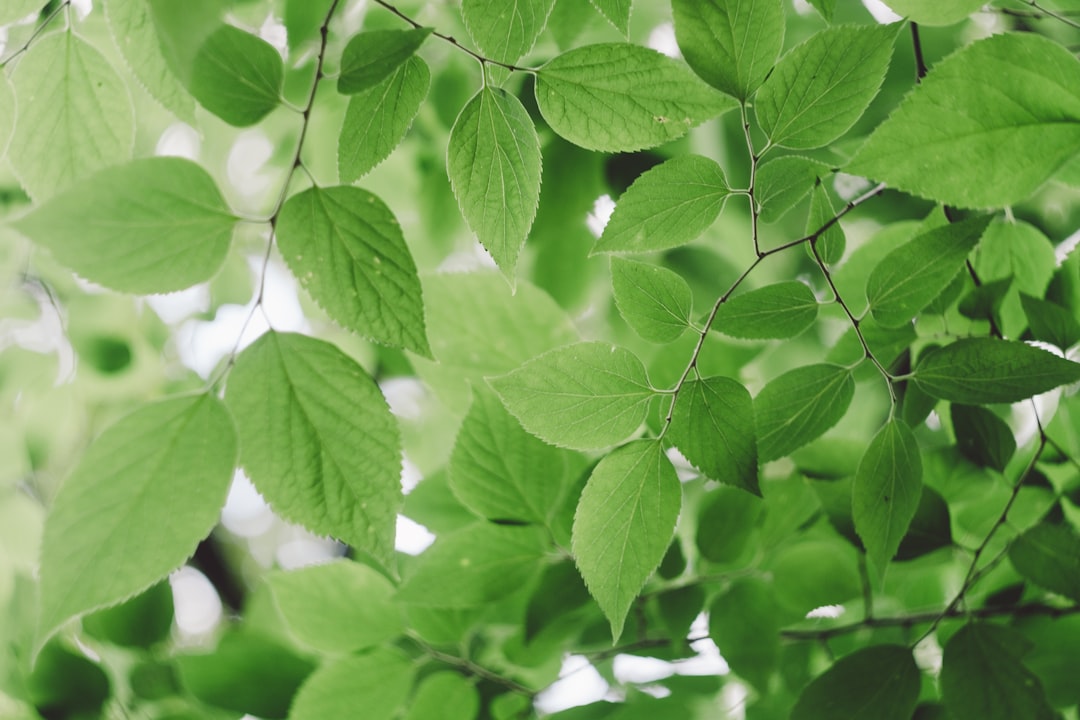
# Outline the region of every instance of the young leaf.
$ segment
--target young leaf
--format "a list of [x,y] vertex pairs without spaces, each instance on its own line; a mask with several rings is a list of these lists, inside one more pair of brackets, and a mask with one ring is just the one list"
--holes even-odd
[[[827,164],[799,156],[784,156],[763,163],[758,170],[755,180],[755,198],[760,208],[759,218],[763,222],[770,223],[778,221],[812,189],[820,178],[829,173]],[[810,230],[815,232],[820,225]]]
[[854,382],[848,369],[836,365],[816,364],[796,368],[772,380],[761,391],[754,401],[759,461],[766,462],[782,457],[818,437],[838,422],[846,412],[854,393]]
[[575,144],[588,149],[606,152],[626,152],[655,146],[682,136],[692,127],[735,107],[735,101],[718,93],[701,81],[680,63],[653,50],[633,44],[612,43],[585,46],[567,52],[546,63],[536,74],[536,99],[542,115],[556,133]]
[[777,667],[780,656],[780,609],[773,594],[771,586],[759,577],[743,577],[737,579],[713,601],[709,609],[709,636],[715,643],[733,671],[750,682],[762,692],[767,692],[770,678]]
[[873,645],[856,651],[843,657],[803,689],[791,713],[791,720],[862,720],[869,717],[878,720],[911,720],[919,697],[921,674],[909,648],[897,645]]
[[[839,222],[834,222],[805,247],[811,257],[817,257],[827,265],[837,265],[843,257],[846,247],[846,236]],[[817,233],[831,221],[833,220],[836,214],[827,190],[822,184],[817,184],[811,191],[811,198],[805,231],[808,236]]]
[[76,181],[106,167],[124,162],[131,157],[135,134],[133,105],[127,86],[100,52],[73,32],[58,32],[37,39],[19,60],[10,78],[18,100],[16,122],[8,153],[9,164],[32,199],[42,200],[69,187]]
[[480,50],[489,58],[506,63],[515,63],[531,50],[544,27],[556,0],[463,0],[461,7],[462,18],[470,35]]
[[668,343],[678,338],[690,325],[691,304],[692,300],[691,291],[685,280],[675,272],[655,265],[613,256],[611,260],[612,285],[615,301],[624,319],[642,338],[660,344]]
[[710,377],[685,383],[675,404],[670,427],[671,439],[687,459],[708,477],[759,495],[757,449],[754,433],[754,406],[749,392],[736,381],[723,377]]
[[639,440],[620,447],[602,459],[593,471],[583,492],[574,519],[572,549],[579,569],[591,593],[610,622],[614,642],[618,640],[631,604],[662,559],[673,536],[681,505],[681,487],[673,467],[665,455],[659,441]]
[[480,696],[473,681],[458,673],[446,671],[434,673],[426,676],[417,686],[413,695],[410,699],[403,720],[475,720],[478,716],[480,708]]
[[630,350],[600,342],[587,342],[562,347],[536,357],[510,373],[489,379],[489,383],[499,395],[507,408],[529,432],[552,444],[582,450],[600,449],[619,443],[635,432],[645,419],[649,402],[656,394],[650,385],[643,364]]
[[981,8],[984,4],[979,0],[950,0],[946,2],[941,2],[937,0],[887,0],[886,4],[897,13],[921,25],[934,26],[941,26],[954,24],[964,19]]
[[462,214],[505,276],[512,281],[518,257],[535,217],[539,201],[541,174],[541,158],[539,141],[531,119],[519,100],[502,89],[486,87],[478,92],[461,111],[451,132],[447,152],[447,170]]
[[1023,533],[1009,547],[1009,559],[1018,572],[1032,582],[1046,589],[1076,601],[1080,601],[1080,537],[1069,524],[1052,524],[1044,521]]
[[962,455],[978,465],[993,468],[1003,473],[1016,449],[1016,441],[1010,428],[1002,419],[988,409],[976,406],[953,404],[949,407],[953,427],[957,440],[957,448]]
[[698,155],[681,155],[666,161],[641,174],[622,195],[593,252],[648,252],[680,246],[693,241],[714,222],[723,208],[730,191],[723,171],[715,161]]
[[380,83],[351,97],[345,114],[338,145],[338,166],[341,182],[351,183],[368,172],[388,157],[405,136],[428,92],[430,81],[430,72],[426,63],[418,57],[410,57]]
[[173,398],[144,406],[110,426],[93,442],[72,474],[65,480],[46,520],[41,558],[41,605],[37,636],[39,646],[67,619],[87,611],[111,605],[142,591],[181,565],[216,524],[233,475],[237,451],[236,433],[227,409],[211,394]]
[[276,230],[277,242],[283,257],[301,284],[336,322],[379,343],[408,349],[425,356],[430,356],[424,321],[421,287],[414,263],[398,222],[389,209],[379,198],[365,190],[348,186],[321,188],[315,186],[289,198],[280,212]]
[[62,192],[12,224],[15,228],[37,243],[50,249],[59,261],[87,279],[120,291],[146,294],[177,291],[211,278],[224,262],[236,222],[211,176],[199,164],[177,157],[156,157],[135,160],[103,171]]
[[819,32],[787,53],[777,64],[756,95],[754,106],[760,124],[772,143],[791,148],[814,148],[828,144],[842,135],[858,120],[876,95],[888,68],[897,29],[895,25],[833,26]]
[[874,319],[884,327],[898,327],[907,323],[935,299],[956,275],[988,226],[991,218],[986,215],[936,228],[923,233],[886,255],[871,272],[866,284],[866,294]]
[[965,338],[933,351],[922,357],[913,374],[916,384],[929,395],[952,402],[968,404],[1009,403],[1017,402],[1060,386],[1080,380],[1080,365],[1043,350],[1018,342],[984,338]]
[[589,0],[592,4],[600,13],[607,20],[625,37],[629,35],[629,24],[631,12],[632,0]]
[[254,485],[280,515],[317,533],[335,536],[387,565],[393,557],[396,515],[401,499],[400,474],[401,464],[399,430],[376,384],[355,361],[331,344],[300,335],[270,331],[238,355],[227,385],[226,400],[235,415],[241,443],[241,462]]
[[712,329],[733,337],[757,339],[794,337],[802,332],[816,320],[818,309],[818,303],[813,293],[806,284],[796,281],[789,281],[774,284],[733,297],[721,305],[716,314]]
[[702,557],[714,563],[730,563],[738,561],[746,549],[758,521],[762,508],[762,501],[734,488],[722,487],[708,493],[701,503],[695,538],[695,543]]
[[1080,342],[1080,322],[1072,311],[1057,303],[1037,298],[1022,292],[1020,298],[1032,335],[1037,339],[1052,343],[1063,351]]
[[908,426],[902,420],[890,420],[873,438],[859,464],[855,477],[852,494],[852,515],[855,529],[865,546],[867,555],[881,576],[896,553],[917,511],[922,490],[922,467],[918,443]]
[[1027,198],[1080,149],[1080,61],[1059,44],[1033,33],[1006,33],[979,40],[937,64],[883,124],[878,127],[849,164],[845,171],[883,181],[895,188],[953,206],[969,208],[989,208],[1015,204]]
[[343,94],[352,95],[374,87],[384,80],[415,54],[431,32],[433,28],[415,28],[406,30],[378,30],[360,33],[352,37],[343,52],[337,86],[338,91]]
[[413,684],[416,665],[400,651],[392,648],[378,648],[362,654],[349,656],[323,664],[310,676],[297,693],[288,714],[289,720],[323,720],[329,718],[354,716],[361,707],[364,720],[391,720],[404,708]]
[[703,79],[714,87],[742,101],[746,100],[762,83],[772,68],[783,46],[785,25],[783,8],[780,0],[673,0],[672,5],[677,41],[688,64]]
[[278,106],[284,77],[284,66],[280,55],[270,44],[258,37],[226,23],[208,36],[195,56],[189,90],[202,106],[232,126],[244,127],[256,124]]

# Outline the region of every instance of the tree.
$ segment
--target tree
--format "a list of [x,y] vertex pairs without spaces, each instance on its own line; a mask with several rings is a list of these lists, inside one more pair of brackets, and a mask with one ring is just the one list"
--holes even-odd
[[[0,137],[7,335],[0,349],[0,394],[4,400],[0,596],[9,621],[0,631],[0,713],[7,717],[524,718],[573,703],[547,693],[571,653],[614,685],[615,696],[554,714],[564,718],[1078,718],[1075,660],[1080,654],[1080,257],[1080,71],[1076,11],[1031,0],[892,0],[893,22],[854,3],[739,0],[463,0],[459,3],[320,0],[107,0],[98,4],[11,0],[1,9]],[[340,542],[343,558],[294,570],[262,566],[218,519],[238,471],[284,520]],[[200,642],[175,635],[169,574],[188,563],[202,570],[226,606],[226,618]],[[642,683],[615,676],[616,656],[690,659],[714,642],[731,671]],[[199,301],[206,320],[248,306],[217,357],[192,359]],[[276,317],[267,279],[283,269],[300,285],[301,318]],[[431,529],[435,543],[416,556],[395,549],[399,514]],[[170,320],[162,295],[182,291],[189,315]],[[403,494],[403,467],[421,480]]]

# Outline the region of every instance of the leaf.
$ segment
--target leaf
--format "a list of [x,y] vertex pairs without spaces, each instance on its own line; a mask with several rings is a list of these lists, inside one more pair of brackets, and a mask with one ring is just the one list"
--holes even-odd
[[287,32],[287,40],[290,54],[306,43],[317,38],[319,34],[319,29],[331,8],[332,0],[285,0],[285,6],[282,20]]
[[1027,198],[1070,158],[1080,151],[1080,62],[1061,45],[1031,33],[1007,33],[978,41],[939,62],[867,141],[844,171],[882,181],[897,189],[957,207],[986,208],[1012,205]]
[[749,392],[736,381],[723,377],[711,377],[685,382],[674,406],[670,428],[671,439],[687,459],[710,478],[759,495],[757,449],[754,433],[754,406]]
[[941,2],[934,0],[886,0],[886,4],[898,14],[922,25],[935,26],[952,25],[964,19],[981,8],[984,4],[978,0],[948,0],[948,2]]
[[447,152],[447,171],[462,214],[505,276],[512,281],[519,254],[534,220],[539,201],[541,173],[541,158],[539,142],[531,119],[519,100],[502,89],[485,87],[476,94],[461,111],[451,131]]
[[814,7],[827,22],[832,22],[837,0],[808,0],[809,4]]
[[762,83],[772,68],[783,46],[785,25],[783,9],[780,0],[673,0],[672,5],[677,42],[688,64],[700,77],[714,87],[742,101],[746,100]]
[[404,138],[428,93],[430,81],[430,72],[425,62],[418,57],[410,57],[380,83],[351,97],[345,114],[338,145],[338,166],[341,182],[351,183],[384,161]]
[[[816,184],[819,178],[829,173],[829,166],[815,160],[798,156],[783,156],[764,163],[758,168],[755,180],[755,198],[760,208],[759,218],[762,222],[771,223],[778,221],[806,195]],[[811,229],[816,231],[820,226]]]
[[81,623],[83,630],[93,637],[122,647],[150,649],[170,638],[174,620],[174,601],[172,589],[168,581],[164,579],[121,603],[97,611],[83,617]]
[[589,0],[592,4],[600,13],[607,20],[625,37],[629,35],[629,23],[632,7],[632,0]]
[[76,181],[106,167],[124,162],[131,157],[135,134],[133,106],[127,87],[100,52],[73,32],[59,32],[39,38],[20,59],[10,78],[18,103],[15,127],[8,151],[9,162],[20,182],[32,198],[40,201],[69,187]]
[[363,654],[350,656],[323,664],[307,680],[298,692],[290,709],[289,720],[323,720],[329,718],[354,716],[360,707],[366,720],[391,720],[406,704],[413,682],[416,667],[412,661],[398,650],[391,648],[378,648]]
[[257,123],[279,106],[284,74],[284,68],[281,57],[270,44],[258,37],[231,25],[224,24],[208,36],[195,55],[189,90],[202,106],[229,124],[238,127],[246,127]]
[[681,64],[651,49],[632,44],[613,43],[584,46],[557,56],[537,71],[535,93],[541,114],[557,134],[583,148],[606,152],[626,152],[655,146],[682,136],[692,127],[735,107],[735,102],[709,88]]
[[274,571],[265,577],[278,610],[293,635],[304,645],[323,653],[344,654],[377,645],[400,635],[404,629],[401,614],[394,602],[395,588],[385,577],[366,565],[346,560],[339,560],[327,564],[315,565],[289,571]]
[[396,218],[379,198],[365,190],[348,186],[321,188],[315,186],[289,198],[281,210],[276,226],[277,242],[283,257],[302,285],[336,322],[379,343],[408,349],[425,356],[431,356],[425,329],[421,287],[415,265]]
[[700,506],[695,542],[703,558],[716,563],[732,563],[738,561],[746,549],[763,507],[760,500],[733,488],[722,487],[707,493]]
[[681,505],[681,488],[674,469],[656,440],[638,440],[618,448],[603,458],[592,472],[579,503],[573,526],[572,549],[576,562],[589,590],[610,622],[614,642],[618,640],[631,604],[662,559],[673,536]]
[[921,675],[909,648],[896,645],[876,645],[858,650],[840,659],[803,689],[791,713],[791,720],[860,720],[871,717],[880,720],[911,720],[919,697]]
[[1031,643],[1014,630],[999,625],[977,622],[968,624],[954,634],[945,645],[940,679],[942,696],[946,707],[956,720],[1012,720],[1016,718],[1029,718],[1033,720],[1050,720],[1055,716],[1049,707],[1038,679],[1020,662]]
[[[786,611],[801,617],[816,608],[825,605],[843,603],[859,595],[861,584],[854,551],[840,538],[828,540],[813,540],[790,544],[773,554],[769,567],[774,583],[776,598]],[[809,505],[796,505],[803,515],[792,518],[794,522],[783,530],[782,539],[789,540],[799,524],[811,521],[817,509],[813,503],[813,493],[807,489],[808,497],[803,499],[803,503],[809,501]],[[770,509],[775,506],[766,494]],[[771,513],[765,516],[766,525],[770,521]]]
[[855,477],[852,495],[852,515],[855,529],[864,544],[868,557],[882,577],[889,562],[895,555],[910,526],[919,506],[922,489],[922,467],[919,446],[909,427],[901,420],[893,419],[886,423],[871,441],[859,464]]
[[480,696],[474,683],[457,672],[436,672],[425,677],[418,684],[405,712],[404,720],[474,720],[478,715],[480,707]]
[[816,320],[819,304],[807,284],[797,281],[788,281],[774,284],[736,296],[721,304],[715,316],[712,328],[729,336],[743,338],[789,338],[800,334]]
[[9,143],[14,130],[16,115],[16,100],[13,88],[6,75],[0,75],[0,157],[6,156]]
[[1030,330],[1035,339],[1050,342],[1064,351],[1080,341],[1080,324],[1073,312],[1059,304],[1034,297],[1025,293],[1020,293],[1020,299],[1028,321]]
[[770,585],[758,577],[742,577],[733,581],[730,586],[714,599],[709,608],[709,636],[716,644],[724,658],[736,674],[746,679],[762,692],[767,692],[770,678],[777,667],[780,655],[780,611]]
[[923,233],[892,251],[881,260],[868,277],[866,293],[870,308],[875,320],[884,327],[898,327],[907,323],[935,299],[956,275],[988,226],[991,217],[982,216],[936,228]]
[[800,367],[785,373],[769,382],[756,397],[754,407],[756,421],[759,461],[766,462],[780,458],[818,437],[838,422],[846,412],[854,393],[854,382],[848,369],[835,365],[816,364]]
[[499,62],[515,63],[531,50],[543,29],[554,6],[556,0],[463,0],[461,7],[462,18],[470,35],[484,55]]
[[73,472],[64,482],[46,519],[41,557],[41,596],[37,638],[39,647],[66,620],[82,613],[117,603],[149,587],[182,564],[216,524],[231,481],[236,459],[236,435],[230,415],[219,401],[208,394],[176,397],[144,406],[110,426],[90,446]]
[[791,50],[779,61],[756,95],[754,106],[759,123],[772,143],[786,147],[807,149],[827,145],[841,136],[858,120],[876,95],[887,71],[898,25],[846,25],[827,28]]
[[840,222],[833,222],[825,231],[820,230],[836,218],[836,214],[827,190],[819,183],[811,191],[811,198],[805,230],[808,236],[821,232],[806,248],[811,257],[828,265],[837,265],[843,257],[846,247],[846,237]]
[[2,7],[0,7],[0,26],[4,26],[24,19],[33,13],[37,13],[47,4],[47,0],[6,0]]
[[974,404],[1007,403],[1017,402],[1060,386],[1080,380],[1080,365],[1043,350],[1018,342],[984,338],[964,338],[922,356],[913,374],[916,384],[929,395],[955,403]]
[[351,38],[343,51],[337,85],[338,93],[352,95],[374,87],[382,82],[413,56],[434,29],[423,27],[404,30],[377,30],[359,33]]
[[959,452],[965,457],[976,464],[1003,472],[1016,450],[1016,442],[1012,432],[1008,425],[994,413],[982,407],[958,404],[952,404],[949,409]]
[[1044,521],[1021,534],[1009,545],[1009,559],[1018,572],[1028,580],[1046,589],[1076,601],[1080,601],[1080,538],[1072,527],[1066,524],[1052,524]]
[[227,384],[226,400],[235,417],[241,442],[241,462],[251,481],[278,514],[319,534],[331,535],[367,553],[385,565],[393,558],[396,514],[401,502],[401,453],[398,427],[378,387],[357,363],[331,344],[305,336],[270,331],[238,355]]
[[680,246],[693,241],[714,222],[723,208],[730,191],[723,171],[715,161],[698,155],[682,155],[663,162],[640,175],[622,195],[593,252],[648,252]]
[[692,298],[690,289],[685,280],[675,272],[658,266],[613,256],[611,260],[612,287],[616,304],[625,321],[644,339],[661,344],[676,340],[690,325],[690,319]]
[[5,717],[11,720],[35,720],[46,715],[57,717],[100,717],[112,693],[109,677],[101,665],[93,662],[80,652],[73,652],[58,640],[46,645],[34,661],[33,670],[27,667],[22,683],[27,700],[33,702],[38,713],[28,707],[25,714],[14,714],[13,703],[5,703]]
[[12,225],[35,242],[50,249],[59,261],[85,278],[120,291],[145,294],[177,291],[210,279],[224,262],[236,223],[213,179],[200,165],[179,157],[144,158],[106,169],[58,194]]
[[510,373],[489,379],[489,384],[499,395],[509,411],[518,419],[526,430],[549,443],[580,450],[600,449],[619,443],[636,431],[645,419],[649,402],[656,394],[650,385],[642,362],[630,350],[600,342],[584,342],[556,349],[534,358]]

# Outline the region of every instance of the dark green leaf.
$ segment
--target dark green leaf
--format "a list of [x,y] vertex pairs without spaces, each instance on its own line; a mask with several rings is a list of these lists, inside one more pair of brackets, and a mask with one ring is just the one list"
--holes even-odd
[[624,319],[644,339],[663,344],[675,340],[690,326],[691,304],[692,299],[690,287],[677,273],[655,265],[613,256],[611,260],[612,287],[615,301]]
[[710,377],[684,383],[673,411],[670,429],[671,439],[687,459],[708,477],[759,495],[757,452],[754,430],[754,405],[749,393],[739,382],[723,377]]
[[1027,579],[1044,588],[1067,597],[1075,601],[1080,601],[1080,537],[1070,525],[1043,522],[1028,530],[1013,541],[1009,548],[1009,558],[1015,568]]
[[769,680],[777,666],[780,653],[780,613],[771,586],[759,577],[745,577],[736,580],[714,600],[709,609],[709,634],[734,672],[749,681],[762,692],[768,692]]
[[824,673],[816,678],[802,691],[791,715],[792,720],[908,720],[912,717],[919,695],[921,674],[909,648],[895,645],[877,645],[858,650],[842,658]]
[[207,37],[195,56],[190,83],[190,91],[202,106],[231,125],[244,127],[256,124],[279,105],[284,73],[284,66],[280,55],[270,44],[256,36],[231,25],[223,25]]
[[952,404],[950,408],[952,424],[957,440],[957,448],[961,454],[978,465],[995,469],[1003,473],[1016,449],[1016,443],[1012,431],[1004,421],[988,409],[975,406]]
[[530,641],[545,629],[563,617],[570,614],[588,603],[590,598],[589,593],[576,567],[570,562],[561,562],[545,567],[542,576],[527,605],[525,620],[525,640]]
[[360,33],[352,37],[343,52],[337,86],[339,93],[350,95],[356,94],[379,85],[415,54],[431,32],[433,28],[414,28],[405,30],[378,30]]
[[761,500],[732,488],[721,487],[709,493],[702,501],[695,540],[701,556],[712,562],[723,563],[735,562],[743,555],[762,509]]
[[[55,640],[46,645],[36,659],[33,669],[25,679],[25,688],[29,699],[39,712],[25,717],[64,718],[100,717],[111,691],[109,678],[101,667],[83,655],[72,652]],[[5,709],[10,709],[13,703],[9,703]]]
[[839,366],[824,364],[815,364],[796,368],[770,381],[755,398],[754,407],[758,439],[758,455],[762,462],[778,459],[818,437],[838,422],[846,412],[854,394],[854,382],[849,370]]
[[[755,198],[760,208],[760,221],[768,223],[777,222],[804,197],[817,183],[819,178],[824,177],[829,171],[828,166],[818,161],[799,156],[785,156],[763,163],[758,169],[755,180]],[[820,229],[820,225],[811,228],[811,232]],[[826,220],[832,219],[831,214]]]
[[1072,311],[1056,303],[1034,297],[1025,293],[1020,293],[1021,302],[1027,318],[1032,335],[1037,339],[1052,343],[1063,351],[1080,342],[1080,322]]
[[722,304],[716,314],[711,328],[733,337],[758,339],[795,337],[811,325],[817,317],[818,303],[811,289],[803,282],[789,281],[774,284],[734,297]]
[[156,584],[118,605],[101,610],[84,617],[82,621],[83,629],[92,636],[120,646],[138,648],[148,648],[169,638],[173,626],[174,612],[173,595],[171,587],[167,580]]

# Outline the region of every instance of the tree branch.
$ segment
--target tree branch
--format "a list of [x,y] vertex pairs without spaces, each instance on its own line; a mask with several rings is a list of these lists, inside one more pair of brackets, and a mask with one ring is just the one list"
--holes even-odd
[[70,6],[71,0],[64,0],[46,17],[40,23],[24,44],[7,57],[0,61],[0,69],[4,68],[9,63],[28,50],[31,45],[41,34],[56,16]]
[[535,696],[536,692],[512,679],[498,674],[468,659],[440,651],[429,644],[411,632],[407,636],[427,655],[433,659],[459,669],[472,676],[484,679],[499,685],[511,691],[525,696],[531,699]]

